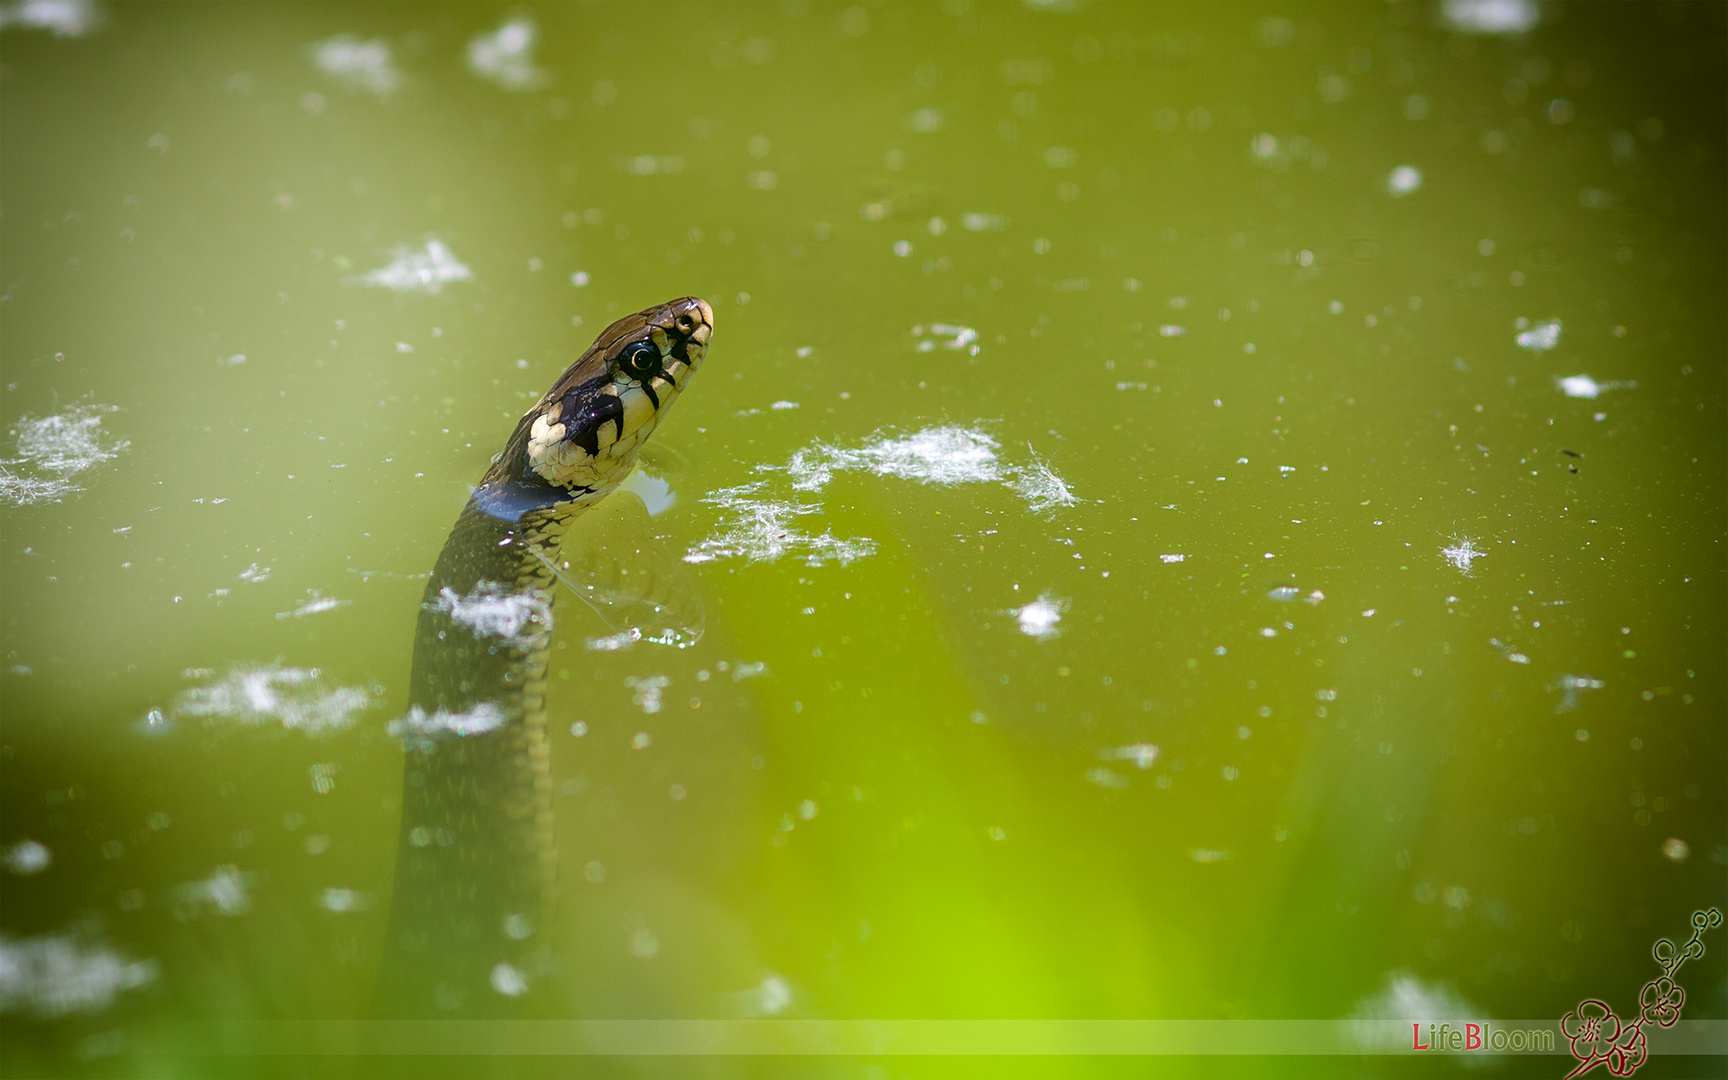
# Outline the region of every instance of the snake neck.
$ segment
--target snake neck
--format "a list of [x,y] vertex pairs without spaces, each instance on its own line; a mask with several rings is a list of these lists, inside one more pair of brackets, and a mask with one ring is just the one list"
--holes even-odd
[[603,498],[629,475],[641,445],[702,363],[712,332],[713,310],[698,297],[682,297],[613,321],[521,419],[455,524],[429,579],[417,621],[410,684],[410,714],[393,727],[407,742],[401,837],[391,919],[377,1009],[381,1015],[544,1015],[554,995],[532,986],[555,971],[540,930],[555,903],[556,873],[544,683],[552,620],[554,562],[564,529],[583,508]]
[[407,747],[395,891],[380,1003],[385,1012],[412,1015],[521,1015],[534,1009],[534,983],[551,975],[554,967],[542,930],[556,903],[557,851],[554,843],[550,752],[545,713],[545,672],[552,628],[554,565],[565,529],[582,508],[569,506],[527,513],[515,522],[499,520],[472,500],[459,518],[427,583],[417,622],[411,674],[409,716],[398,725]]

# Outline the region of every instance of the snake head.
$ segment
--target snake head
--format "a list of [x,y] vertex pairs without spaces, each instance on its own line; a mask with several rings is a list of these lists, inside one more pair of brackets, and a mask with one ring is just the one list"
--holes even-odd
[[701,298],[683,297],[626,316],[609,325],[522,418],[505,449],[475,493],[489,513],[514,519],[525,509],[569,502],[593,502],[624,480],[634,465],[637,452],[700,367],[712,335],[713,311]]

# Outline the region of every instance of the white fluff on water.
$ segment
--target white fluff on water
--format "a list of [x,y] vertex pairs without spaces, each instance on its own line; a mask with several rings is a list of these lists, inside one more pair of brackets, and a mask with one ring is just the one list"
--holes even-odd
[[867,538],[838,539],[829,530],[817,535],[799,530],[792,523],[795,518],[820,512],[821,503],[806,504],[793,499],[777,499],[767,489],[767,482],[759,481],[717,491],[701,501],[718,507],[727,514],[713,534],[692,547],[683,560],[698,564],[728,558],[742,558],[750,562],[774,561],[786,555],[803,558],[809,566],[820,566],[832,560],[844,565],[875,553],[875,542]]
[[1420,189],[1423,183],[1423,175],[1419,169],[1409,165],[1397,167],[1389,174],[1386,185],[1388,193],[1395,198],[1406,196]]
[[392,263],[371,271],[357,279],[362,284],[404,292],[440,293],[446,284],[471,281],[475,278],[469,267],[457,260],[448,247],[436,239],[430,239],[420,249],[398,248]]
[[1485,557],[1488,552],[1475,546],[1475,542],[1471,537],[1454,538],[1451,544],[1441,549],[1442,556],[1450,565],[1468,575],[1472,570],[1472,563],[1476,558]]
[[1406,970],[1389,973],[1384,989],[1360,1000],[1347,1019],[1340,1021],[1339,1034],[1346,1045],[1365,1051],[1388,1051],[1408,1047],[1413,1025],[1425,1032],[1429,1025],[1447,1022],[1460,1029],[1465,1021],[1479,1021],[1488,1014],[1480,1007],[1464,999],[1446,985],[1425,982]]
[[506,90],[517,91],[534,89],[544,83],[544,75],[533,59],[539,33],[534,19],[525,15],[519,15],[507,21],[495,31],[478,35],[470,40],[467,47],[467,63],[475,74]]
[[818,534],[795,527],[795,519],[822,512],[822,503],[807,496],[824,490],[839,473],[853,472],[937,486],[999,482],[1020,496],[1034,512],[1044,512],[1080,502],[1054,468],[1029,449],[1029,460],[1023,465],[1003,461],[996,438],[974,426],[938,425],[905,435],[877,434],[852,447],[816,441],[794,452],[784,466],[759,465],[758,472],[785,475],[790,492],[765,479],[717,491],[701,500],[726,512],[713,535],[691,547],[684,561],[702,563],[730,557],[769,562],[789,554],[817,567],[833,560],[845,564],[875,553],[875,541],[862,537],[841,539],[826,530]]
[[1518,347],[1537,352],[1553,350],[1559,343],[1563,327],[1560,319],[1551,319],[1539,323],[1517,334],[1515,340]]
[[1451,28],[1460,32],[1484,35],[1513,35],[1523,33],[1535,27],[1540,19],[1540,11],[1534,0],[1445,0],[1441,8],[1442,19]]
[[22,416],[12,429],[14,456],[0,461],[0,500],[22,506],[60,500],[83,489],[76,478],[88,469],[117,457],[129,448],[129,442],[109,438],[102,430],[102,416],[118,411],[117,407],[86,402],[44,417]]
[[0,31],[11,29],[47,30],[57,37],[75,38],[89,35],[99,29],[105,20],[104,11],[92,0],[15,0],[11,3],[0,4]]
[[551,632],[553,624],[551,606],[545,598],[533,593],[510,593],[500,583],[480,581],[470,593],[461,596],[448,586],[441,588],[438,600],[427,606],[432,610],[448,614],[454,622],[466,627],[480,637],[498,637],[523,647]]
[[389,722],[386,733],[396,738],[427,737],[450,735],[465,737],[482,734],[502,728],[507,722],[506,716],[496,704],[482,701],[466,712],[450,712],[440,708],[428,714],[420,705],[412,706],[406,716]]
[[173,710],[176,715],[226,719],[252,727],[273,724],[319,737],[352,726],[359,713],[372,705],[372,695],[365,687],[325,687],[318,668],[302,669],[272,664],[263,666],[236,665],[223,678],[207,686],[190,689],[177,697]]
[[1636,381],[1612,381],[1600,382],[1585,373],[1558,379],[1557,384],[1562,393],[1569,397],[1592,400],[1611,390],[1636,388]]
[[380,39],[362,41],[351,35],[342,34],[312,45],[311,52],[313,63],[320,70],[343,85],[370,92],[381,97],[388,96],[400,88],[403,82],[402,73],[393,65],[391,51],[387,43]]
[[109,1007],[121,991],[138,988],[154,980],[159,966],[153,961],[131,962],[87,933],[46,934],[21,940],[0,934],[0,1013],[29,1012],[40,1018],[54,1018],[79,1013],[101,1012]]
[[1038,639],[1046,639],[1054,637],[1060,633],[1059,624],[1069,605],[1069,600],[1054,597],[1046,592],[1035,600],[1011,612],[1016,616],[1021,632]]

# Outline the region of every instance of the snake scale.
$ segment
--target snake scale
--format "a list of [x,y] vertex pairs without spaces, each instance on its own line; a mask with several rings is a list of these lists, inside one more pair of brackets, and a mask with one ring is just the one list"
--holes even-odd
[[572,520],[616,488],[634,468],[639,450],[699,368],[712,334],[713,310],[701,299],[685,296],[612,322],[523,416],[455,522],[428,581],[417,621],[411,666],[409,715],[392,726],[406,743],[401,829],[389,926],[375,1012],[382,1016],[514,1016],[546,1012],[549,995],[533,993],[536,982],[557,975],[556,961],[542,929],[556,902],[557,869],[544,683],[560,540]]

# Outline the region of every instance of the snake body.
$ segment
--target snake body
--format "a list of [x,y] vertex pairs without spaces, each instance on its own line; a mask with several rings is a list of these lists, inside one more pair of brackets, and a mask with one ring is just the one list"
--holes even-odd
[[406,742],[401,828],[391,913],[378,999],[380,1015],[520,1015],[549,996],[532,994],[535,982],[555,974],[556,964],[542,928],[555,903],[557,857],[552,828],[552,787],[544,685],[560,539],[572,520],[618,486],[634,467],[638,451],[699,368],[712,332],[712,310],[703,300],[686,296],[628,316],[610,324],[523,417],[460,514],[428,580],[416,626],[407,716],[392,727]]

